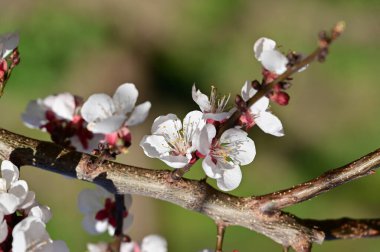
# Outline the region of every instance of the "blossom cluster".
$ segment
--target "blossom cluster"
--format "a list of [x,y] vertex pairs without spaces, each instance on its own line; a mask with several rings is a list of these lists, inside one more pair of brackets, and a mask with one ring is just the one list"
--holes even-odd
[[39,205],[35,199],[35,193],[29,190],[27,183],[23,180],[19,180],[19,171],[17,167],[9,161],[5,160],[1,162],[0,195],[0,251],[11,251],[15,252],[34,251],[52,251],[65,252],[69,250],[63,241],[53,241],[50,237],[45,228],[46,224],[51,218],[51,213],[49,207]]
[[[240,96],[245,106],[228,109],[229,96],[218,97],[216,90],[213,86],[209,97],[193,86],[192,91],[192,97],[195,103],[199,105],[200,111],[196,110],[189,112],[182,122],[175,114],[169,114],[156,118],[151,129],[151,135],[144,136],[140,143],[146,155],[152,158],[158,158],[171,167],[177,169],[190,167],[199,159],[203,159],[202,164],[203,169],[207,176],[216,180],[218,188],[224,191],[232,190],[238,187],[242,179],[242,174],[240,166],[250,164],[254,159],[256,152],[254,141],[249,137],[246,131],[256,125],[266,133],[279,137],[284,135],[282,123],[270,110],[269,104],[271,100],[283,105],[287,104],[288,100],[283,100],[284,93],[281,87],[266,96],[262,97],[250,106],[246,107],[247,102],[257,93],[261,85],[265,85],[286,71],[289,63],[288,59],[276,49],[276,44],[272,39],[261,38],[254,44],[254,52],[256,59],[262,63],[264,80],[262,84],[248,81],[243,85]],[[234,127],[224,130],[222,126],[239,108],[240,112],[239,118],[235,123]]]
[[134,84],[126,83],[118,87],[112,98],[106,94],[93,94],[85,102],[82,97],[75,96],[69,93],[63,93],[32,101],[28,105],[22,116],[22,120],[26,126],[46,131],[50,134],[53,141],[61,145],[74,147],[79,151],[92,153],[95,150],[105,150],[113,156],[125,152],[131,143],[131,135],[129,127],[139,124],[144,121],[147,116],[151,106],[150,102],[145,102],[135,107],[138,96],[138,92]]
[[18,65],[20,61],[19,53],[17,48],[19,43],[19,37],[17,33],[8,33],[0,36],[0,97],[2,93],[6,83],[9,78],[12,71],[14,67]]

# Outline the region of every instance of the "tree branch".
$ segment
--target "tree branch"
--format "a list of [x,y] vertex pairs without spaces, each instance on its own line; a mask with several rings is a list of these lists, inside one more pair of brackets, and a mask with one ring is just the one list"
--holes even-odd
[[380,165],[380,149],[378,149],[373,152],[362,157],[342,167],[331,170],[324,173],[318,177],[287,189],[261,196],[255,197],[264,211],[270,211],[274,209],[280,209],[305,201],[330,190],[340,185],[365,176],[370,175],[375,173],[374,169],[378,168]]
[[[312,243],[322,243],[325,238],[335,237],[335,239],[360,238],[379,235],[379,230],[378,220],[352,220],[346,219],[321,221],[300,219],[288,213],[273,208],[269,211],[262,211],[268,207],[265,197],[238,197],[216,190],[203,181],[184,179],[170,182],[171,171],[152,170],[106,161],[100,164],[96,164],[96,157],[66,149],[55,144],[36,140],[12,133],[0,128],[0,158],[9,160],[18,166],[30,165],[53,172],[94,183],[102,186],[113,193],[123,194],[127,193],[141,195],[167,201],[192,211],[196,211],[209,217],[217,223],[222,222],[227,226],[235,225],[244,227],[262,234],[266,236],[285,247],[291,247],[298,252],[310,251]],[[326,191],[337,185],[368,174],[368,171],[377,167],[380,157],[380,149],[370,154],[349,165],[321,176],[315,181],[324,181],[326,187],[321,191]],[[340,233],[345,235],[337,235],[335,227],[341,227]],[[309,183],[298,187],[302,189],[313,185]],[[274,193],[281,203],[279,193]],[[352,174],[350,178],[344,179],[348,174]],[[344,229],[344,227],[357,227],[353,228]],[[291,196],[285,194],[285,199]],[[310,198],[316,195],[310,194]],[[313,193],[319,192],[315,189]]]

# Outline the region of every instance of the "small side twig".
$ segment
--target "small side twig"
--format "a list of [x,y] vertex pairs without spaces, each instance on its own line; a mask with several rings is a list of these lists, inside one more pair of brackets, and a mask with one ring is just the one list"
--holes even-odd
[[223,252],[223,243],[225,231],[226,226],[224,222],[218,222],[216,223],[217,227],[217,239],[216,248],[216,252]]

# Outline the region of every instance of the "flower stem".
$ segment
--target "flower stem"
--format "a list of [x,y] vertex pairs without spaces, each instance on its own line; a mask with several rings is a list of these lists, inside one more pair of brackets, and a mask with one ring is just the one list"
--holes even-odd
[[217,228],[217,239],[216,248],[216,252],[223,252],[222,250],[224,237],[226,225],[222,222],[218,222],[217,224],[216,222]]

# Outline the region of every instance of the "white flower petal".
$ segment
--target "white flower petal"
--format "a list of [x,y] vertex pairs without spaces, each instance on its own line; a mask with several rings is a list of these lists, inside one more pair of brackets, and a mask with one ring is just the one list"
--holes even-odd
[[87,129],[92,132],[95,133],[107,134],[110,133],[117,131],[118,129],[122,127],[126,119],[126,117],[122,115],[115,115],[113,116],[107,117],[107,118],[97,122],[91,122],[87,125]]
[[91,95],[88,99],[83,105],[81,110],[81,114],[85,121],[90,122],[92,122],[105,119],[111,116],[112,116],[115,111],[115,108],[114,103],[111,97],[105,94],[93,94],[95,95]]
[[160,158],[160,157],[169,155],[169,153],[171,149],[166,141],[165,137],[160,135],[147,135],[145,136],[144,136],[140,143],[140,145],[143,149],[146,156],[153,158]]
[[270,50],[266,51],[261,52],[261,62],[264,68],[268,70],[277,74],[281,74],[285,72],[287,69],[286,64],[287,66],[288,60],[282,53],[281,53],[275,50]]
[[2,178],[6,180],[7,188],[8,190],[10,186],[10,185],[18,180],[19,176],[19,169],[11,162],[7,160],[3,160],[1,164],[1,172]]
[[63,93],[57,95],[53,105],[52,107],[52,111],[57,115],[60,117],[69,121],[71,121],[73,118],[76,106],[75,101],[75,99],[73,95],[69,93]]
[[215,121],[224,121],[222,120],[226,119],[232,114],[230,110],[229,112],[213,113],[205,113],[203,118],[206,119],[211,119]]
[[141,245],[141,252],[167,252],[167,241],[162,237],[158,235],[149,235],[144,238]]
[[42,100],[34,100],[30,102],[29,102],[27,106],[26,110],[22,115],[22,120],[25,125],[30,128],[35,128],[39,129],[42,125],[46,124],[47,122],[46,116],[45,116],[47,109],[43,104]]
[[108,228],[108,220],[103,220],[101,221],[95,220],[95,229],[98,233],[102,233],[106,231]]
[[262,52],[269,50],[274,50],[276,46],[276,42],[268,38],[262,37],[257,40],[254,45],[253,48],[255,56],[258,61],[261,61],[261,58]]
[[254,121],[264,132],[279,137],[284,136],[284,132],[282,124],[280,120],[276,116],[269,112],[261,112],[259,116],[255,117]]
[[[107,193],[104,189],[105,193],[100,187],[97,187],[97,190],[89,189],[85,189],[81,191],[78,197],[78,206],[81,212],[85,214],[92,213],[94,213],[98,211],[103,208],[104,200],[106,198],[108,198],[101,194],[103,194]],[[112,195],[108,193],[110,197]]]
[[183,130],[185,133],[186,139],[191,142],[192,139],[195,133],[200,131],[206,123],[204,119],[203,121],[203,113],[199,111],[190,111],[185,117],[183,121]]
[[133,83],[126,83],[121,85],[117,88],[117,89],[113,97],[114,105],[115,105],[115,109],[117,113],[124,114],[128,113],[132,111],[135,105],[138,95],[138,91]]
[[35,193],[32,191],[28,191],[26,197],[23,202],[19,207],[19,208],[24,209],[31,207],[32,205],[36,203],[35,198]]
[[[102,242],[95,244],[89,243],[87,244],[87,248],[88,252],[107,252],[108,246],[109,248],[108,243]],[[122,243],[121,246],[123,246],[122,244],[124,243]],[[133,250],[130,251],[133,252]],[[121,252],[121,249],[120,250]]]
[[168,115],[158,117],[154,120],[151,131],[153,135],[154,134],[159,135],[163,135],[168,136],[171,140],[174,136],[174,140],[177,137],[178,131],[182,129],[182,124],[181,122],[175,114],[166,114]]
[[33,251],[38,252],[69,252],[69,250],[65,242],[60,240],[55,240],[57,241],[52,241],[48,243],[47,243]]
[[4,218],[4,215],[1,211],[0,214],[0,244],[7,238],[8,234],[8,227],[7,223]]
[[185,167],[190,161],[191,159],[186,156],[165,156],[159,158],[169,166],[176,169]]
[[269,98],[268,98],[264,96],[257,101],[249,108],[251,113],[255,116],[254,117],[264,111],[266,111],[269,106],[270,101]]
[[196,90],[195,83],[192,88],[192,97],[194,101],[198,104],[202,112],[207,112],[211,111],[211,105],[208,96],[202,93],[201,92],[200,90]]
[[216,133],[216,129],[214,125],[210,124],[206,124],[199,133],[200,134],[197,134],[194,140],[193,144],[197,151],[204,155],[206,155],[209,153],[212,140],[215,137]]
[[222,177],[222,172],[220,168],[213,162],[211,157],[208,155],[202,162],[202,167],[208,177],[215,179],[218,179]]
[[252,85],[250,81],[246,81],[243,86],[241,91],[241,95],[244,101],[246,101],[248,100],[256,94],[257,90],[252,87]]
[[83,228],[89,233],[94,235],[99,233],[96,228],[96,222],[95,215],[85,215],[84,220],[83,218],[82,224]]
[[242,130],[234,128],[233,128],[226,130],[222,135],[220,140],[223,145],[225,143],[231,145],[229,148],[233,148],[235,151],[231,154],[234,154],[230,157],[234,160],[238,161],[240,165],[246,165],[252,162],[256,154],[256,151],[255,146],[253,140],[248,137],[246,132]]
[[52,215],[49,207],[45,206],[33,206],[35,207],[31,208],[28,214],[28,216],[33,216],[38,218],[44,222],[45,223],[46,223],[51,219]]
[[18,45],[19,43],[19,37],[18,33],[6,33],[8,34],[3,34],[0,38],[0,57],[3,58],[7,57]]
[[6,215],[11,214],[15,212],[17,208],[20,203],[19,199],[16,196],[12,194],[1,192],[0,193],[0,211],[4,213]]
[[39,219],[35,217],[27,217],[15,226],[12,232],[13,239],[12,246],[14,252],[33,251],[40,246],[45,243],[51,241],[49,236],[45,228],[45,224]]
[[[135,252],[140,250],[136,250],[137,247],[139,249],[138,243],[137,245],[135,242],[122,242],[120,246],[120,252]],[[98,252],[96,251],[95,251],[93,252]],[[90,252],[92,252],[91,250]]]
[[26,198],[28,194],[28,186],[25,180],[20,180],[13,183],[12,184],[8,191],[10,193],[16,196],[21,204],[22,203],[23,203]]
[[234,189],[238,187],[239,186],[242,179],[242,174],[239,166],[237,166],[233,169],[224,170],[222,177],[223,178],[221,178],[217,180],[217,187],[224,191],[229,191]]
[[137,105],[128,119],[126,123],[127,126],[132,126],[137,125],[145,121],[149,113],[149,111],[151,107],[151,104],[148,100],[147,102]]

